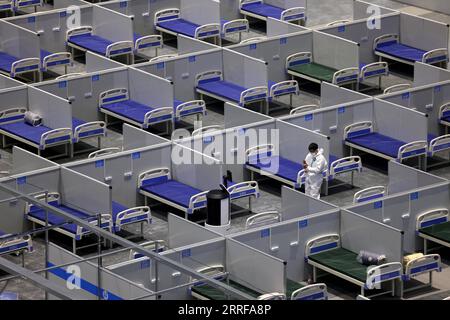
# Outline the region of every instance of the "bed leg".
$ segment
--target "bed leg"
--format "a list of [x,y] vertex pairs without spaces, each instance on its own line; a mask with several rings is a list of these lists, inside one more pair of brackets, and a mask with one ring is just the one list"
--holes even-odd
[[98,148],[100,151],[101,147],[101,136],[98,136]]
[[424,239],[424,253],[426,256],[427,252],[427,239]]
[[74,144],[72,143],[71,142],[69,147],[70,149],[70,158],[73,158],[74,154]]
[[144,196],[144,205],[147,206],[148,206],[148,200],[147,196]]
[[382,77],[379,77],[378,85],[378,89],[381,90],[382,88]]
[[72,242],[73,248],[73,254],[76,254],[76,240],[77,239],[73,238],[73,244]]
[[38,148],[38,154],[37,152],[38,156],[41,156],[41,150],[42,149]]
[[290,94],[290,106],[292,109],[293,105],[293,94]]
[[21,259],[22,267],[25,268],[25,255],[23,250],[21,253]]
[[423,165],[423,171],[427,172],[427,154],[426,154],[422,157],[424,157],[423,162],[424,162]]
[[140,234],[143,239],[144,237],[144,224],[142,221],[140,224]]
[[313,266],[313,283],[316,283],[317,279],[317,270],[315,266]]
[[394,297],[395,295],[395,280],[396,282],[395,278],[393,281],[392,279],[392,289],[391,296]]
[[351,185],[353,189],[354,187],[354,171],[351,171]]
[[364,296],[365,294],[365,290],[363,285],[361,288],[361,296],[365,297]]
[[249,197],[249,201],[248,205],[249,213],[253,212],[252,211],[252,197]]

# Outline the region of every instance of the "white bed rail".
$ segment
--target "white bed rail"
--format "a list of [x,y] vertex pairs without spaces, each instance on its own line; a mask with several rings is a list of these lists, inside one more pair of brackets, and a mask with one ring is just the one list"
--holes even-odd
[[56,52],[58,53],[53,53],[49,55],[45,56],[42,62],[42,71],[46,71],[51,68],[64,65],[69,66],[73,65],[72,54],[68,52]]
[[308,285],[295,291],[291,294],[290,300],[328,300],[328,295],[327,288],[326,284],[322,283],[318,283],[316,284]]
[[360,76],[361,81],[372,78],[377,77],[384,76],[388,76],[389,74],[389,67],[387,62],[374,62],[376,63],[371,63],[366,65],[361,68],[360,72]]
[[70,37],[74,36],[87,34],[92,35],[93,29],[93,27],[91,26],[82,26],[74,28],[73,28],[66,31],[66,41],[70,41]]
[[305,257],[306,259],[311,255],[322,252],[335,249],[340,247],[341,246],[340,241],[340,236],[337,234],[327,234],[329,235],[320,236],[307,241],[305,248]]
[[106,136],[106,125],[104,121],[91,121],[93,122],[88,122],[80,125],[74,128],[74,137],[73,141],[76,143],[83,139],[83,134],[95,131],[96,133],[89,134],[87,137],[102,136]]
[[115,89],[111,89],[100,93],[99,98],[99,103],[100,107],[105,104],[114,103],[129,100],[128,90],[124,88],[117,88]]
[[170,8],[161,10],[155,12],[154,17],[154,22],[155,26],[159,23],[165,21],[167,21],[179,19],[180,15],[180,9],[176,8]]
[[254,87],[244,90],[240,95],[240,99],[239,104],[242,106],[253,101],[266,100],[268,96],[268,88],[265,86],[256,86],[258,87]]
[[284,81],[273,84],[269,89],[269,97],[272,98],[289,94],[293,94],[298,95],[300,91],[299,88],[298,82],[295,80],[286,80],[288,81]]
[[344,19],[342,20],[337,20],[327,24],[327,26],[333,26],[345,24],[351,22],[350,20]]
[[106,57],[113,57],[122,55],[127,54],[133,54],[134,46],[134,45],[133,41],[129,41],[128,40],[124,41],[119,41],[111,44],[107,46],[106,53]]
[[206,104],[204,100],[193,100],[179,104],[176,108],[175,113],[175,117],[178,121],[182,116],[186,115],[189,115],[195,113],[201,113],[203,116],[206,115]]
[[357,156],[348,156],[350,157],[346,157],[338,159],[331,163],[329,171],[329,176],[332,178],[337,175],[345,172],[356,171],[361,172],[362,170],[362,162],[361,157]]
[[148,128],[151,125],[163,122],[171,121],[171,123],[173,119],[173,115],[174,111],[172,107],[161,107],[150,111],[145,114],[144,118],[144,122],[143,124],[144,128]]
[[285,10],[281,13],[281,18],[280,20],[288,22],[299,21],[304,23],[306,21],[305,8],[303,7],[292,7]]
[[237,183],[227,188],[228,193],[229,192],[231,200],[238,199],[244,197],[253,196],[257,199],[260,195],[258,182],[254,181],[243,181],[245,182]]
[[140,206],[136,207],[130,208],[120,212],[116,215],[116,219],[114,222],[115,227],[115,231],[120,231],[124,225],[132,223],[144,221],[149,224],[151,223],[151,209],[147,206]]
[[413,277],[417,275],[434,271],[440,272],[442,267],[441,262],[441,258],[439,254],[428,254],[417,258],[410,261],[405,265],[405,273],[404,271],[405,280],[409,280]]
[[192,137],[203,136],[206,134],[210,134],[216,132],[224,130],[222,129],[224,128],[220,125],[210,125],[212,126],[207,126],[196,129],[192,132]]
[[308,64],[312,62],[313,61],[313,57],[311,52],[301,52],[290,55],[286,59],[286,69],[293,66],[297,65]]
[[448,222],[450,217],[449,216],[449,209],[445,208],[439,208],[441,209],[437,209],[426,212],[417,216],[416,221],[416,230],[419,230],[426,227],[442,223]]
[[344,85],[349,83],[358,82],[359,82],[359,68],[348,68],[337,71],[333,74],[333,78],[332,83],[336,85]]
[[197,86],[202,82],[207,81],[211,81],[215,80],[219,81],[223,80],[223,76],[222,71],[218,70],[210,70],[205,72],[197,74],[195,80],[196,86]]
[[7,123],[18,121],[22,121],[24,118],[25,112],[28,110],[25,108],[12,108],[6,110],[0,111],[0,123],[4,124]]
[[256,214],[246,219],[245,230],[265,225],[269,225],[275,223],[281,222],[282,218],[281,214],[277,211],[266,211],[268,212],[264,212],[257,214]]
[[195,33],[195,38],[198,39],[203,39],[213,37],[220,37],[221,32],[221,28],[220,24],[216,23],[212,23],[208,24],[205,24],[200,26],[196,28]]
[[430,64],[442,63],[441,62],[447,63],[449,59],[448,54],[448,50],[445,48],[438,48],[440,49],[435,49],[427,52],[423,55],[422,60],[423,63]]
[[432,158],[436,153],[449,150],[450,148],[450,133],[446,135],[440,136],[430,141],[429,146],[429,154]]
[[400,162],[405,159],[416,157],[420,155],[426,155],[428,150],[428,145],[427,141],[423,140],[421,141],[415,141],[408,143],[404,145],[399,148],[398,153],[397,160]]
[[245,154],[247,162],[249,162],[253,161],[253,157],[260,158],[262,158],[259,156],[263,156],[264,158],[269,157],[270,157],[275,150],[275,146],[272,144],[263,144],[265,145],[260,145],[252,147],[246,150]]
[[106,148],[90,153],[88,156],[89,159],[96,158],[107,155],[108,155],[123,151],[122,150],[122,148],[114,147],[110,147],[112,148]]
[[358,122],[345,127],[344,130],[344,140],[345,140],[354,136],[359,136],[357,135],[372,133],[373,131],[373,123],[370,121],[361,121],[363,122]]
[[368,268],[367,273],[366,287],[370,290],[376,288],[378,284],[388,281],[391,281],[395,279],[401,279],[403,275],[403,265],[399,262],[391,262],[387,263],[377,266],[373,266]]
[[72,128],[57,128],[59,129],[54,129],[49,131],[42,134],[40,140],[40,150],[44,150],[48,147],[66,142],[67,143],[72,143],[73,139],[73,133]]
[[222,33],[225,37],[234,34],[244,32],[249,32],[249,21],[246,19],[233,19],[235,20],[228,21],[222,25]]
[[442,119],[446,117],[450,116],[450,102],[448,102],[440,107],[439,112],[439,119]]
[[140,52],[147,49],[155,49],[156,51],[156,55],[159,54],[157,50],[162,48],[163,46],[163,40],[161,35],[146,35],[148,36],[143,36],[135,40],[134,48],[136,52]]
[[40,58],[25,58],[16,61],[12,63],[11,70],[11,76],[14,77],[17,75],[29,72],[40,72],[41,67],[41,63]]
[[412,85],[410,84],[397,84],[399,85],[394,85],[389,87],[384,90],[383,94],[388,94],[405,90],[412,88]]
[[379,45],[381,45],[385,43],[393,42],[398,43],[399,41],[399,35],[397,34],[387,34],[383,35],[374,39],[373,47],[373,51],[377,49]]
[[170,169],[168,168],[162,167],[164,168],[159,168],[151,169],[142,173],[138,176],[138,188],[142,187],[143,183],[148,180],[156,179],[162,177],[167,177],[167,179],[170,179],[171,175],[170,174]]
[[306,105],[293,108],[290,112],[290,115],[294,115],[301,114],[308,112],[310,112],[320,108],[318,105],[312,104],[310,105]]
[[387,190],[385,186],[373,186],[375,187],[370,187],[357,192],[354,194],[353,201],[354,204],[360,203],[383,197],[387,194]]

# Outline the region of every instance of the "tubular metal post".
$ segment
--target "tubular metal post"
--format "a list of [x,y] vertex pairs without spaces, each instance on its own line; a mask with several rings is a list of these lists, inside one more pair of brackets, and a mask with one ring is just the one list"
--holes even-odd
[[[155,261],[155,290],[157,293],[158,289],[158,263],[159,262]],[[159,250],[158,246],[158,242],[156,240],[155,245],[155,253],[158,254],[158,250]],[[159,299],[159,295],[157,295],[156,297],[157,301]]]
[[[102,235],[98,234],[97,250],[98,258],[97,264],[98,264],[97,270],[98,282],[97,280],[98,294],[98,300],[100,300],[102,299],[101,278],[101,273],[102,259],[101,254],[102,250],[101,245],[101,236]],[[98,214],[97,217],[97,223],[100,228],[101,225],[101,214]]]
[[[47,267],[49,259],[49,252],[48,254],[49,248],[49,231],[47,228],[45,231],[45,267]],[[45,227],[48,228],[48,210],[45,210],[45,216],[46,214],[45,221]],[[48,203],[48,190],[46,190],[45,193],[45,201],[47,205]],[[48,300],[48,294],[46,290],[45,295],[45,300]],[[48,279],[48,273],[46,270],[45,274],[45,278]]]

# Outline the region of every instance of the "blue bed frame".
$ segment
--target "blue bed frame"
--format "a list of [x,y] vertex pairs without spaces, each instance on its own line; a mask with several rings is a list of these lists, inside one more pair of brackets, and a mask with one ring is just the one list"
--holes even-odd
[[251,103],[260,102],[261,104],[261,112],[268,113],[268,90],[267,86],[261,86],[250,88],[245,88],[227,81],[223,79],[222,71],[218,70],[212,70],[201,73],[196,76],[196,90],[200,95],[201,101],[205,95],[221,101],[235,103],[242,107],[243,107]]
[[268,17],[288,22],[296,22],[304,27],[306,20],[305,7],[294,7],[285,9],[281,8],[271,5],[265,4],[263,0],[239,0],[240,13],[245,17],[249,16],[261,20],[266,21]]
[[120,56],[127,56],[127,64],[134,64],[134,49],[135,44],[131,41],[126,40],[115,42],[110,41],[94,34],[93,28],[90,26],[83,26],[71,29],[66,32],[66,42],[69,48],[79,50],[83,52],[91,51],[109,58],[112,58]]
[[[256,146],[246,150],[246,168],[251,172],[251,180],[254,180],[254,173],[263,174],[270,174],[271,178],[281,182],[298,190],[306,181],[306,174],[301,163],[296,163],[278,156],[274,156],[274,145],[269,144],[265,145]],[[330,162],[328,168],[323,172],[325,193],[328,196],[329,182],[335,179],[337,175],[345,173],[351,173],[352,180],[351,183],[353,186],[354,172],[361,172],[362,168],[361,158],[358,156],[352,156],[339,159],[330,155]],[[277,171],[269,167],[274,161],[278,161]]]
[[174,107],[164,107],[154,108],[150,106],[139,103],[130,99],[128,94],[128,90],[124,88],[120,88],[118,89],[112,89],[101,93],[99,99],[99,111],[105,114],[105,121],[106,125],[109,125],[108,116],[110,116],[131,124],[143,129],[147,129],[151,126],[162,123],[166,123],[167,134],[171,133],[169,128],[173,128],[174,112]]
[[387,160],[395,160],[401,163],[406,159],[418,157],[419,159],[419,166],[426,171],[427,165],[428,143],[427,141],[415,141],[407,143],[375,132],[374,133],[372,121],[363,121],[347,126],[344,130],[344,139],[345,143],[350,149],[350,155],[353,155],[353,149],[355,149],[380,157]]
[[373,48],[375,55],[379,56],[381,62],[383,58],[385,58],[409,65],[414,65],[415,62],[421,62],[434,65],[439,64],[446,69],[448,62],[448,48],[437,48],[431,51],[427,51],[405,45],[400,42],[400,38],[398,34],[386,34],[375,38]]
[[9,137],[38,149],[38,155],[40,155],[42,150],[59,145],[65,145],[66,149],[65,155],[72,157],[73,155],[73,128],[64,128],[54,129],[46,127],[42,125],[37,127],[25,123],[24,116],[26,109],[22,108],[13,108],[0,112],[0,133],[3,139],[2,140],[3,148],[6,147],[6,137]]
[[186,36],[198,39],[214,38],[214,44],[216,44],[221,45],[221,25],[218,23],[214,23],[201,25],[185,20],[180,17],[180,9],[176,8],[168,8],[170,9],[165,9],[155,12],[154,19],[155,29],[159,31],[174,35],[182,34]]

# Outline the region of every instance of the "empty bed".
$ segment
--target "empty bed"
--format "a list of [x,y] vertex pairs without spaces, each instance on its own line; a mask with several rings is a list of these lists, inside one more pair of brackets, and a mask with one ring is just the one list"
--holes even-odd
[[262,0],[240,0],[240,12],[245,16],[243,17],[249,16],[261,20],[267,20],[267,18],[272,18],[288,22],[297,22],[303,26],[306,20],[305,9],[304,7],[294,7],[285,9],[272,5],[266,3]]

